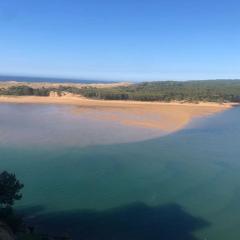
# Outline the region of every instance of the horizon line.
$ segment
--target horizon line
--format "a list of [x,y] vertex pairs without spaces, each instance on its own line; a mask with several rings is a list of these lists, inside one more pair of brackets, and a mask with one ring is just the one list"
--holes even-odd
[[[32,78],[40,81],[41,79],[44,80],[44,79],[48,80],[52,79],[53,80],[58,80],[56,79],[77,82],[77,81],[96,82],[149,82],[168,81],[178,81],[182,82],[187,81],[203,81],[226,80],[240,80],[240,76],[239,78],[225,78],[227,77],[219,78],[192,78],[180,79],[172,78],[158,79],[152,80],[154,79],[144,80],[122,80],[98,78],[99,79],[81,77],[61,76],[42,75],[38,75],[18,74],[20,75],[14,74],[1,74],[0,72],[0,81],[14,81],[18,79],[8,79],[11,78],[28,78],[25,80]],[[4,78],[9,78],[5,80],[4,79]]]

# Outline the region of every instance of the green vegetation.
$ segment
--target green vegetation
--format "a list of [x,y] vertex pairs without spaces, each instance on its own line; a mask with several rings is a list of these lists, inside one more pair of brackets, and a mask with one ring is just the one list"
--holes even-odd
[[179,101],[196,102],[200,101],[217,102],[240,102],[240,80],[210,80],[208,81],[196,81],[178,82],[174,81],[154,82],[150,82],[135,84],[128,86],[124,87],[106,88],[102,89],[98,88],[86,88],[80,91],[82,95],[86,97],[98,99],[117,100],[126,100],[149,101]]
[[0,206],[3,208],[9,207],[13,205],[16,200],[20,200],[22,197],[21,193],[20,195],[20,190],[25,186],[18,181],[20,180],[17,180],[15,175],[7,172],[5,171],[3,171],[0,175]]
[[0,89],[0,95],[6,95],[23,96],[49,96],[50,92],[53,89],[45,88],[41,88],[35,89],[28,86],[24,86],[24,85],[22,86],[12,86],[8,88],[5,89],[5,88]]
[[0,174],[0,221],[2,221],[8,225],[14,232],[18,231],[21,227],[22,221],[20,217],[16,215],[12,207],[13,206],[15,201],[21,199],[22,195],[20,194],[20,190],[22,189],[24,185],[19,182],[19,180],[17,180],[15,175],[4,171]]
[[86,87],[80,88],[69,86],[60,86],[57,88],[40,88],[36,89],[26,86],[9,87],[8,89],[0,89],[0,95],[18,95],[16,96],[25,95],[48,96],[51,91],[56,91],[60,96],[63,92],[67,92],[95,99],[116,100],[125,100],[148,101],[166,101],[164,102],[175,101],[197,102],[201,101],[214,102],[240,102],[240,80],[207,80],[205,81],[187,81],[183,82],[173,81],[149,82],[134,84],[126,86],[107,88]]

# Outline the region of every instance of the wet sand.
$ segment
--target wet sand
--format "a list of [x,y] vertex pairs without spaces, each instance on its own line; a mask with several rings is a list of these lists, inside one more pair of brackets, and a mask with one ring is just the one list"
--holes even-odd
[[71,111],[78,113],[85,112],[91,117],[100,119],[120,122],[121,124],[145,128],[151,128],[161,130],[170,133],[178,130],[186,126],[192,119],[206,116],[223,111],[232,107],[233,105],[229,103],[223,104],[202,102],[197,104],[191,103],[187,103],[173,102],[169,103],[157,102],[122,101],[93,100],[71,95],[67,95],[62,97],[49,97],[27,96],[0,96],[0,103],[31,104],[59,104],[77,106]]

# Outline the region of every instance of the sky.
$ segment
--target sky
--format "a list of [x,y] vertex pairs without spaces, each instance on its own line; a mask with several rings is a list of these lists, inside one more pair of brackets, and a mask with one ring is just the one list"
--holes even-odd
[[77,78],[86,79],[139,81],[158,80],[178,80],[240,78],[240,2],[236,0],[120,0],[43,0],[39,1],[29,0],[0,0],[0,74],[9,75],[18,75]]

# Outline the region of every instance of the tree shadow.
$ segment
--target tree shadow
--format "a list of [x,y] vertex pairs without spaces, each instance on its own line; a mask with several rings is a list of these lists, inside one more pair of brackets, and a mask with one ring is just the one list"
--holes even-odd
[[102,211],[90,210],[83,210],[60,212],[56,212],[37,215],[33,218],[28,219],[29,223],[35,225],[38,231],[56,235],[68,233],[72,238],[77,240],[81,239],[88,240],[198,240],[194,235],[193,237],[193,232],[209,226],[210,224],[201,218],[192,216],[177,204],[170,204],[159,206],[149,206],[143,203],[134,203],[132,204]]

